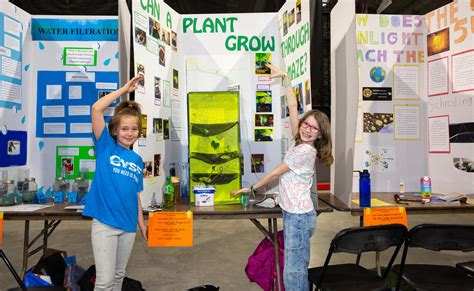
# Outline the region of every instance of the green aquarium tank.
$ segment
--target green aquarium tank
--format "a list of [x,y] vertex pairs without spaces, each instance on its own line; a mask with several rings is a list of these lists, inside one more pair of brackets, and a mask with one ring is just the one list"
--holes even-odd
[[[239,204],[239,196],[230,196],[230,192],[240,189],[241,185],[239,106],[239,92],[193,92],[188,94],[188,123],[190,192],[193,187],[200,184],[213,185],[216,189],[214,196],[214,204]],[[191,204],[194,202],[194,196],[190,195]]]

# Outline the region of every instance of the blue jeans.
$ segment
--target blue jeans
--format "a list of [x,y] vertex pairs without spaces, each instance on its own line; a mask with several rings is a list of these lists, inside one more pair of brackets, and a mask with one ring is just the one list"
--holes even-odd
[[309,291],[308,270],[310,255],[310,239],[315,232],[316,224],[316,213],[313,209],[311,212],[300,214],[295,214],[283,211],[284,243],[284,269],[283,276],[285,288],[288,291]]

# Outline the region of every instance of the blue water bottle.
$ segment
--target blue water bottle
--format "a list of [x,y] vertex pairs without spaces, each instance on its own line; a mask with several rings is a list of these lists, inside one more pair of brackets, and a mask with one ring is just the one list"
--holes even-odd
[[367,169],[365,169],[361,172],[359,172],[360,177],[359,178],[359,193],[360,207],[371,207],[371,197],[370,178],[370,174]]

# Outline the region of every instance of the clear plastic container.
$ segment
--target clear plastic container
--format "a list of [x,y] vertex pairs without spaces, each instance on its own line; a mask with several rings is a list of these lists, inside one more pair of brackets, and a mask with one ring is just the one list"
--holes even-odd
[[35,183],[35,178],[29,177],[31,178],[26,178],[22,184],[21,189],[20,187],[19,191],[22,197],[22,201],[28,203],[34,202],[33,201],[35,195],[36,195],[38,188],[36,181]]
[[5,180],[1,182],[0,189],[0,206],[8,206],[15,205],[16,203],[16,188],[13,180]]
[[80,202],[83,198],[88,192],[89,188],[89,181],[85,179],[84,179],[80,176],[78,176],[75,180],[72,186],[72,190],[73,192],[77,192],[77,202]]

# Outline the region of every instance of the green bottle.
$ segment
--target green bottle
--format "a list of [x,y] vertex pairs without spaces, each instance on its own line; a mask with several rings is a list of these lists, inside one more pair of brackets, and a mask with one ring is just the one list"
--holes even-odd
[[171,181],[171,176],[167,176],[164,184],[162,188],[163,195],[163,199],[162,208],[167,209],[173,208],[174,204],[174,186],[172,182]]

